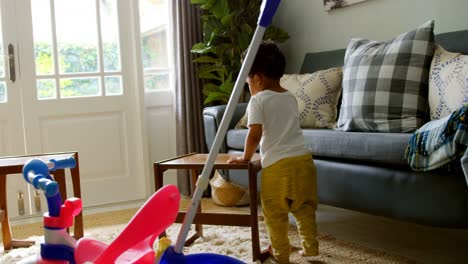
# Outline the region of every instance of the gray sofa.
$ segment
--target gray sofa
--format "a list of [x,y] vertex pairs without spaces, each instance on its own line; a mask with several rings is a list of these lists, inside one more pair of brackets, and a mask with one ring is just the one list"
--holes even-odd
[[[302,129],[306,142],[313,153],[318,172],[318,193],[320,203],[363,212],[427,225],[456,228],[468,228],[468,188],[461,170],[440,169],[428,172],[414,172],[404,159],[404,152],[411,134],[407,133],[378,133],[346,132],[324,129]],[[332,51],[306,54],[301,70],[301,74],[343,65],[344,49]],[[243,103],[238,105],[221,150],[224,153],[242,152],[247,129],[234,129],[235,125],[245,112],[247,104]],[[436,42],[449,51],[468,54],[468,30],[436,35]],[[207,146],[210,150],[226,106],[206,107],[203,112]],[[247,175],[242,171],[228,171],[223,176],[233,182],[247,186]]]

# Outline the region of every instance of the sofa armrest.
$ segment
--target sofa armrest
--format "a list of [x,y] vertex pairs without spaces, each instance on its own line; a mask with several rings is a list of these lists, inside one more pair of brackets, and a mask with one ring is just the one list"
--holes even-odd
[[[211,150],[212,145],[213,145],[216,134],[220,125],[226,109],[227,105],[221,105],[217,106],[207,107],[203,109],[203,117],[205,134],[205,138],[208,150]],[[234,128],[237,123],[245,113],[247,107],[247,103],[239,103],[236,107],[234,114],[227,130]],[[226,153],[227,151],[226,139],[225,138],[221,146],[220,153]]]

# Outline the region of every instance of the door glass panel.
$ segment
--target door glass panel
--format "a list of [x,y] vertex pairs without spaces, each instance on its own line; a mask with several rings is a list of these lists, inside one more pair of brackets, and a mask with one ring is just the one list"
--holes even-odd
[[120,57],[119,37],[118,24],[117,9],[116,0],[100,0],[101,24],[101,31],[103,46],[103,57],[104,71],[108,72],[121,70]]
[[37,93],[38,98],[42,100],[49,99],[54,99],[57,97],[56,93],[55,80],[53,79],[39,79],[41,80],[37,80]]
[[6,98],[6,87],[5,82],[1,81],[0,82],[0,103],[5,103],[7,101]]
[[83,97],[96,96],[100,95],[100,88],[99,78],[95,77],[89,78],[60,78],[60,86],[61,88],[60,93],[63,99],[64,98]]
[[33,33],[34,43],[35,57],[36,75],[47,75],[54,74],[54,61],[53,54],[52,35],[51,30],[52,26],[51,21],[50,4],[50,0],[31,0],[32,9]]
[[118,0],[35,0],[31,2],[33,21],[33,31],[35,55],[37,99],[41,100],[112,95],[123,95],[118,10]]
[[94,72],[98,71],[98,44],[97,35],[96,4],[96,0],[81,0],[77,1],[59,0],[54,0],[55,8],[56,28],[59,63],[59,69],[60,73],[73,73]]
[[122,87],[122,80],[121,76],[107,76],[109,77],[105,77],[105,83],[106,95],[121,95],[123,90]]
[[169,70],[163,70],[147,69],[145,72],[144,79],[145,83],[145,87],[147,91],[151,91],[159,89],[166,89],[168,88],[170,84],[169,79]]
[[145,88],[146,91],[152,91],[164,89],[170,89],[170,56],[171,52],[170,47],[168,44],[169,15],[169,10],[167,0],[140,0],[139,3],[141,32],[140,35],[141,41],[142,59],[144,72]]

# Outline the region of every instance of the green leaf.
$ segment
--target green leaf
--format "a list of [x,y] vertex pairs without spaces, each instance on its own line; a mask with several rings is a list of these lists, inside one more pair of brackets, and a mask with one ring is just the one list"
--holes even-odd
[[228,1],[226,0],[216,0],[214,4],[212,5],[210,10],[216,17],[220,19],[225,16],[229,14],[229,8]]
[[202,49],[206,48],[206,44],[202,42],[201,42],[194,44],[192,47],[192,49]]
[[234,15],[232,12],[231,14],[225,15],[225,16],[221,18],[221,21],[222,25],[226,26],[227,27],[231,26],[231,24],[233,20],[233,15]]
[[208,104],[212,102],[219,101],[220,101],[225,104],[229,101],[229,97],[231,96],[225,93],[219,92],[213,92],[208,95],[204,102],[204,104]]
[[251,38],[251,34],[247,33],[241,31],[240,33],[239,31],[239,35],[237,40],[240,50],[242,50],[242,51],[247,49],[249,45]]
[[219,72],[223,70],[218,66],[211,64],[206,64],[201,66],[200,66],[198,70],[201,74],[202,73]]
[[201,8],[206,9],[210,11],[211,11],[212,8],[215,3],[216,5],[216,1],[218,0],[207,0],[204,5],[201,6]]
[[218,61],[219,60],[215,58],[210,56],[203,56],[199,57],[193,60],[193,62],[202,63],[217,63]]
[[213,47],[208,47],[203,43],[197,43],[192,46],[191,53],[195,53],[204,54],[212,51],[213,49]]
[[194,4],[204,4],[208,1],[206,0],[191,0],[191,3]]
[[270,39],[280,43],[282,43],[289,39],[290,38],[289,34],[285,31],[279,28],[272,26],[271,26],[267,28],[267,29],[264,36],[264,39]]
[[200,73],[198,74],[199,78],[204,79],[218,80],[218,81],[222,82],[222,78],[221,78],[218,76],[212,73]]
[[205,83],[203,86],[202,90],[203,94],[207,96],[211,93],[213,92],[217,92],[219,90],[219,86],[216,85],[212,83]]
[[219,90],[220,90],[228,94],[232,94],[231,93],[234,87],[234,83],[230,82],[225,82],[219,86]]

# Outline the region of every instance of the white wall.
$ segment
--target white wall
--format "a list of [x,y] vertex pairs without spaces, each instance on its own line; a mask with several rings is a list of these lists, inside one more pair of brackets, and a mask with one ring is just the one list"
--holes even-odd
[[345,48],[350,37],[360,37],[384,41],[402,33],[408,31],[429,20],[435,20],[435,33],[439,33],[459,30],[468,29],[468,19],[466,14],[468,10],[468,0],[371,0],[329,12],[323,11],[323,0],[283,0],[275,17],[274,24],[284,29],[290,34],[291,38],[281,47],[287,57],[288,62],[287,73],[298,73],[304,56],[306,52],[317,52]]

